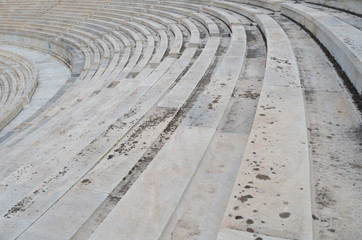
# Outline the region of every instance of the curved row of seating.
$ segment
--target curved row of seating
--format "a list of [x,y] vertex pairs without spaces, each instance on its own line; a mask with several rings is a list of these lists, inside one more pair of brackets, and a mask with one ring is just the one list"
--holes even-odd
[[[299,74],[293,50],[283,30],[273,19],[266,15],[261,15],[254,10],[247,7],[239,7],[235,4],[216,2],[217,5],[236,10],[254,19],[258,22],[266,38],[268,49],[268,59],[263,86],[253,126],[240,169],[217,239],[233,239],[274,236],[285,239],[313,239],[312,209],[311,196],[312,182],[310,172],[310,162],[307,144],[308,136],[306,129],[307,125],[305,118],[303,94],[299,80]],[[361,32],[350,25],[339,20],[334,17],[298,4],[286,3],[282,1],[269,2],[257,1],[247,2],[251,4],[261,6],[274,11],[280,11],[284,15],[306,27],[332,54],[350,79],[360,95],[360,78],[358,72],[361,59],[357,38],[361,38]],[[283,173],[280,179],[276,168],[281,164]],[[283,212],[288,214],[288,221],[280,221]],[[275,67],[275,60],[280,70],[287,67],[288,71],[279,72]],[[291,151],[286,151],[285,146],[293,146]],[[288,66],[281,66],[279,61],[284,61]],[[282,196],[287,197],[289,200],[279,200]],[[296,216],[295,220],[290,218],[289,214]],[[295,82],[286,82],[286,81],[294,78]],[[247,220],[239,220],[238,215]],[[282,110],[277,111],[279,103]],[[264,222],[269,222],[266,227]],[[267,125],[268,121],[273,125]],[[291,212],[295,210],[300,213]],[[250,222],[254,223],[251,227]]]
[[[304,102],[297,64],[292,47],[282,28],[269,16],[251,8],[234,4],[219,3],[218,5],[247,14],[257,22],[266,37],[267,47],[267,59],[266,70],[261,93],[253,125],[238,176],[226,212],[219,235],[219,239],[227,239],[236,230],[242,231],[234,236],[242,237],[249,234],[247,230],[250,226],[246,221],[242,223],[233,217],[240,214],[247,219],[256,219],[269,222],[268,227],[257,220],[253,226],[253,230],[261,234],[293,239],[293,238],[312,239],[311,196],[309,163],[307,127],[304,109]],[[280,223],[279,213],[289,211],[293,217]],[[248,205],[240,204],[240,199],[244,196],[251,196]],[[267,196],[261,192],[256,189],[267,189]],[[289,151],[284,148],[288,145],[293,146],[293,150]],[[271,170],[276,165],[283,165],[283,168]],[[271,181],[262,180],[257,176],[264,176]],[[282,202],[289,202],[287,211]],[[242,191],[248,183],[252,188]],[[260,170],[255,171],[255,165],[259,166]],[[237,205],[241,212],[234,210]],[[306,190],[301,193],[300,188]],[[295,225],[302,226],[296,229]],[[274,124],[266,124],[270,121]]]
[[[133,54],[132,58],[128,63],[127,67],[122,73],[122,75],[118,74],[119,77],[124,79],[130,72],[134,66],[137,62],[142,53],[142,45],[140,41],[138,34],[137,34],[133,32],[131,32],[131,34],[133,33],[133,36],[138,37],[135,41],[138,47],[136,47],[136,50],[135,50],[137,54]],[[87,88],[88,92],[85,94],[81,94],[84,95],[89,94],[93,92],[97,92],[99,90],[94,90],[94,88],[92,89],[89,85],[89,81],[87,81]],[[103,86],[107,86],[108,84],[101,81],[98,81],[94,84],[102,84]],[[118,62],[124,65],[128,60],[129,59],[123,59],[125,60]],[[94,75],[96,71],[92,71],[92,75]],[[72,101],[73,98],[67,97],[71,101]],[[62,105],[61,108],[65,108],[65,105]],[[117,68],[117,71],[120,71],[118,70],[123,68]],[[71,102],[69,103],[67,104],[73,104],[73,102]],[[95,79],[99,80],[97,78],[93,78],[91,79]],[[49,113],[47,116],[48,119],[49,115]],[[116,76],[118,75],[114,75],[113,77]],[[149,74],[149,70],[148,73],[145,74]],[[76,99],[80,99],[79,97]],[[50,110],[53,111],[54,113],[54,110]],[[98,73],[100,72],[99,70]]]
[[[45,105],[23,123],[8,132],[0,132],[0,229],[5,239],[116,239],[123,235],[128,239],[186,239],[187,234],[201,234],[203,238],[234,239],[271,236],[286,239],[313,239],[312,196],[308,131],[302,84],[294,49],[284,30],[272,16],[280,12],[308,27],[324,29],[328,21],[312,25],[299,16],[314,15],[308,9],[278,0],[236,1],[158,1],[154,0],[132,1],[91,0],[35,1],[5,1],[0,12],[5,17],[0,19],[0,44],[11,44],[48,52],[71,69],[71,77]],[[332,37],[324,42],[325,35],[315,35],[329,49],[330,41],[341,47],[343,54],[348,53],[343,47],[349,40],[338,41]],[[351,62],[359,56],[359,44],[355,41],[349,50],[356,54],[347,59],[335,57],[337,61]],[[17,73],[10,73],[0,76],[2,83]],[[202,232],[186,226],[195,221]],[[211,216],[213,220],[207,221],[202,217],[213,211],[218,208]],[[351,68],[341,65],[347,73],[356,72]],[[16,94],[4,86],[3,93]],[[348,75],[357,86],[354,75]],[[191,215],[193,211],[198,212],[200,216]],[[349,39],[357,38],[360,32]]]
[[298,6],[298,8],[292,4],[282,4],[282,13],[294,20],[309,30],[328,50],[340,65],[356,89],[358,94],[362,96],[362,50],[361,46],[362,32],[358,29],[345,22],[323,12],[303,6]]
[[11,52],[3,50],[0,50],[0,69],[1,73],[0,78],[1,78],[0,87],[0,129],[7,125],[23,108],[30,100],[34,92],[37,85],[37,71],[33,62],[21,56]]
[[[323,45],[331,54],[341,67],[346,74],[358,93],[358,94],[362,96],[361,65],[362,59],[362,55],[359,42],[362,37],[362,32],[350,23],[324,12],[307,6],[290,3],[279,0],[268,1],[262,0],[250,1],[244,0],[240,0],[237,2],[247,3],[269,9],[275,11],[281,11],[282,14],[297,22],[311,32]],[[339,7],[344,6],[354,13],[360,14],[361,8],[360,4],[353,0],[346,3],[340,3]],[[338,7],[338,3],[329,1],[325,4],[332,7]],[[320,1],[313,1],[308,2],[316,3],[320,3]],[[352,10],[351,6],[355,6]]]
[[[69,182],[77,183],[83,174],[90,170],[108,150],[139,123],[145,115],[151,117],[150,111],[155,111],[161,113],[167,110],[172,112],[168,121],[162,123],[161,127],[156,131],[160,134],[189,98],[200,81],[207,72],[213,60],[220,41],[217,37],[204,39],[200,39],[200,26],[208,25],[188,20],[181,14],[170,11],[161,11],[160,17],[154,14],[152,20],[146,19],[147,15],[134,17],[134,23],[126,24],[121,19],[129,20],[124,11],[118,11],[115,3],[113,14],[117,12],[123,18],[116,21],[123,24],[114,29],[113,33],[122,31],[123,36],[131,36],[132,54],[125,67],[112,81],[111,86],[106,82],[99,80],[99,76],[95,77],[100,68],[94,69],[93,74],[84,80],[79,79],[75,84],[87,83],[87,88],[77,94],[77,90],[68,93],[58,105],[59,113],[53,115],[48,114],[47,119],[38,131],[31,132],[30,128],[13,137],[14,141],[18,141],[21,135],[26,136],[22,141],[23,146],[29,146],[22,149],[21,152],[27,152],[28,158],[35,157],[31,162],[33,168],[29,171],[8,175],[2,182],[8,182],[7,187],[3,190],[2,199],[7,200],[2,207],[2,212],[28,196],[34,194],[33,188],[44,188],[44,176],[48,176],[46,187],[53,185],[56,189],[61,182],[53,182],[54,174],[59,174],[58,170],[46,173],[46,169],[69,169],[73,174],[74,179]],[[31,208],[38,208],[37,213],[30,217],[35,220],[65,193],[63,190],[56,192],[47,193],[29,207],[27,211],[32,211]],[[42,154],[31,146],[45,137],[45,132],[59,136],[53,142],[59,144],[65,144],[63,149],[55,149],[51,139],[48,144],[41,147],[54,157],[43,161]],[[163,106],[155,106],[165,94],[178,95],[179,91],[170,91],[176,84],[183,82],[189,89],[176,99],[170,98],[174,103],[168,103]],[[13,184],[10,183],[12,178],[27,179],[29,174],[34,175],[26,188],[21,189],[14,195],[11,191]],[[10,169],[17,164],[27,166],[23,160],[16,160],[11,157],[22,153],[15,151],[6,155],[13,166],[8,165],[6,169]],[[124,126],[122,130],[111,132],[106,140],[104,131],[112,131],[106,128],[112,123]],[[154,29],[145,26],[137,26],[137,20],[166,26],[159,29]],[[12,218],[23,218],[23,211],[10,212],[6,215]],[[95,56],[91,66],[97,66],[103,64],[104,58]],[[162,57],[168,42],[171,56]],[[165,34],[155,35],[156,31],[167,30],[167,37],[171,38],[167,42]],[[73,165],[68,157],[74,156],[81,165]],[[95,104],[101,101],[106,107],[94,109]],[[160,39],[160,48],[154,49],[155,39]],[[137,7],[131,9],[136,13],[146,9]],[[58,122],[66,116],[73,122]],[[150,59],[163,59],[158,65]],[[97,14],[86,24],[90,24],[97,18]],[[65,134],[59,129],[70,129]],[[104,11],[109,11],[113,7],[109,5]],[[169,20],[178,19],[169,26]],[[201,51],[197,50],[200,45],[205,46]],[[81,129],[94,129],[86,133]],[[97,144],[96,152],[90,150]],[[103,19],[107,17],[105,13],[101,14]],[[33,234],[33,230],[29,230],[28,234]],[[44,233],[36,230],[37,234]],[[129,31],[129,35],[123,33]]]
[[[225,11],[219,10],[217,16],[230,26],[232,35],[226,51],[216,68],[207,87],[178,127],[170,139],[155,157],[141,179],[134,184],[133,191],[128,193],[118,204],[93,235],[90,239],[97,239],[105,237],[114,238],[122,232],[133,239],[142,238],[154,239],[159,237],[167,223],[179,200],[183,194],[188,184],[207,149],[215,133],[232,95],[233,90],[241,72],[246,52],[246,36],[244,27],[240,25],[239,20]],[[181,107],[190,94],[197,87],[197,82],[193,83],[196,73],[190,70],[192,74],[186,74],[180,82],[158,106]],[[120,213],[125,211],[126,209],[151,213],[141,220],[137,215],[129,217],[129,224],[121,218],[121,224],[114,228],[114,220],[120,218]],[[204,66],[206,61],[216,54],[217,48],[205,55],[201,54],[199,58],[205,58],[201,65],[194,65],[198,71]],[[162,179],[155,179],[154,176],[160,174],[167,175],[166,178],[171,180],[169,184],[165,184]],[[153,218],[158,228],[150,229],[144,225]],[[137,222],[145,226],[139,231],[132,231],[132,225]],[[168,161],[168,156],[176,154],[175,161]],[[206,107],[205,100],[211,102],[207,109],[203,109],[201,113],[199,109]],[[147,195],[152,200],[146,203],[141,202]],[[214,39],[216,43],[220,41],[220,37],[210,37],[208,41]],[[205,121],[192,118],[200,114]],[[162,206],[162,212],[154,210],[156,206]],[[166,171],[175,168],[184,170],[180,171]],[[177,7],[168,8],[180,12]],[[187,157],[182,154],[189,153]],[[241,66],[236,68],[232,65]],[[157,201],[153,200],[157,196]],[[135,203],[130,206],[130,202]]]

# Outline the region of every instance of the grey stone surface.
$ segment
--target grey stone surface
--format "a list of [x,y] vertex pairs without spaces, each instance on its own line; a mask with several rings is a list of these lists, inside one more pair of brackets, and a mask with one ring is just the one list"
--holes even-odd
[[[353,76],[359,69],[358,53],[361,22],[358,16],[319,5],[277,0],[237,0],[233,1],[201,0],[88,1],[25,0],[21,1],[1,1],[0,6],[0,49],[6,48],[35,60],[41,82],[32,102],[0,134],[0,239],[254,239],[357,239],[360,235],[361,195],[360,186],[361,144],[360,137],[361,113],[358,109],[358,96],[351,96],[333,64],[312,37],[291,20],[306,26],[335,57],[351,80],[356,83]],[[9,96],[17,96],[10,79],[22,78],[23,74],[18,69],[6,75],[0,75],[0,104]],[[0,57],[0,68],[9,65],[9,58]],[[358,66],[352,71],[348,64]]]
[[306,2],[308,2],[316,4],[324,5],[324,6],[337,8],[349,11],[354,13],[361,14],[362,14],[362,5],[361,1],[355,0],[312,0],[306,0]]
[[332,16],[317,10],[312,9],[306,6],[300,6],[296,7],[295,5],[286,3],[282,5],[282,13],[294,19],[309,30],[328,50],[337,61],[347,75],[359,94],[362,95],[362,48],[359,40],[362,38],[362,32],[358,29]]
[[70,76],[70,72],[64,64],[60,63],[50,56],[51,55],[42,54],[38,52],[15,46],[7,45],[1,45],[0,49],[4,49],[16,53],[32,60],[35,64],[37,71],[38,69],[37,87],[33,95],[29,104],[25,106],[21,113],[9,124],[0,132],[0,136],[2,136],[12,129],[15,128],[31,116],[47,102],[62,86]]

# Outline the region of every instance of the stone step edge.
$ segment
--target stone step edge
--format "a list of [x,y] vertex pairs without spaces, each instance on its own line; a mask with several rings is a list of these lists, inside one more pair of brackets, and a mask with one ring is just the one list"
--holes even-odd
[[362,45],[360,40],[362,39],[362,32],[347,23],[340,20],[335,17],[317,10],[299,4],[297,5],[290,3],[285,3],[281,5],[281,13],[295,21],[303,26],[315,36],[331,54],[336,60],[350,80],[360,96],[362,96]]
[[292,239],[282,238],[281,238],[273,236],[258,234],[233,229],[225,228],[221,228],[219,232],[218,239],[219,240],[290,240]]
[[[253,145],[253,133],[259,133],[258,129],[262,128],[263,125],[267,125],[266,122],[260,121],[263,117],[260,117],[257,115],[264,116],[266,115],[260,113],[263,112],[265,106],[261,106],[261,103],[263,103],[263,98],[265,103],[276,101],[278,103],[282,106],[286,106],[283,100],[276,98],[281,96],[290,98],[298,103],[301,108],[302,113],[298,116],[304,118],[300,122],[296,123],[299,124],[300,135],[298,136],[302,139],[305,146],[294,146],[301,150],[302,154],[297,156],[297,162],[290,161],[287,163],[292,162],[292,169],[296,163],[297,169],[295,172],[294,168],[289,174],[294,172],[299,174],[299,178],[301,174],[302,176],[301,181],[304,188],[306,194],[303,194],[304,198],[303,203],[303,207],[306,207],[305,211],[308,213],[302,213],[297,208],[297,211],[301,215],[296,218],[302,218],[301,223],[305,224],[305,226],[302,226],[302,230],[293,230],[292,228],[290,233],[284,233],[281,226],[284,225],[283,218],[281,222],[273,225],[280,225],[281,228],[275,229],[279,227],[274,226],[270,226],[270,228],[266,230],[263,228],[259,228],[259,232],[269,235],[280,235],[283,237],[294,237],[306,239],[312,239],[313,237],[312,223],[311,204],[310,176],[309,163],[309,152],[307,144],[308,140],[307,136],[307,126],[305,118],[303,93],[301,88],[300,84],[285,86],[276,86],[272,84],[270,86],[270,78],[274,77],[265,75],[264,81],[259,103],[257,109],[256,115],[246,149],[245,154],[242,161],[242,165],[239,172],[238,178],[235,183],[232,196],[231,194],[229,203],[225,213],[221,228],[222,229],[228,228],[231,229],[237,228],[237,227],[238,223],[234,221],[234,222],[230,224],[230,214],[229,210],[235,208],[235,200],[240,189],[238,191],[238,185],[241,186],[239,181],[237,180],[242,177],[244,181],[246,177],[243,176],[251,173],[245,173],[243,167],[246,163],[250,159],[245,159],[248,157],[251,159],[257,152]],[[268,35],[268,30],[264,28],[269,24],[265,22],[266,18],[266,14],[255,14],[254,19],[260,26],[267,40],[267,45],[272,46]],[[294,60],[293,66],[296,70],[295,74],[298,81],[299,79],[299,74],[296,63],[293,51],[292,50],[288,39],[289,46],[293,56]],[[254,229],[245,227],[249,225],[244,224],[246,225],[239,227],[239,230],[245,230],[249,231],[254,232]],[[267,65],[271,68],[274,66],[270,65],[274,62],[271,60],[273,56],[268,55],[267,58],[268,58]],[[268,159],[268,153],[264,150],[271,150],[266,148],[267,149],[262,149],[263,152],[260,154]],[[279,193],[274,186],[269,189],[274,194]],[[289,88],[291,92],[296,92],[296,97],[288,95]],[[222,240],[222,234],[221,229],[218,236],[218,240]],[[268,199],[269,203],[271,203],[270,206],[274,204],[273,200]],[[280,148],[276,150],[281,153],[285,150]],[[254,214],[254,213],[249,213],[250,216],[258,216],[258,214]],[[272,118],[279,115],[274,113],[272,113]],[[280,214],[280,218],[284,217],[284,212]],[[239,219],[241,219],[246,216],[239,216]],[[283,30],[282,29],[283,35],[287,38]],[[294,154],[289,151],[289,156]],[[257,202],[258,206],[263,204]],[[278,203],[280,208],[284,207]],[[258,123],[258,121],[264,123],[262,124]],[[274,150],[272,144],[271,146],[272,150]],[[301,171],[299,168],[302,164]],[[273,218],[277,219],[278,215]],[[293,149],[294,145],[292,148],[288,147],[289,149]],[[256,150],[260,151],[260,147]],[[274,185],[278,185],[277,181]],[[280,139],[276,138],[277,142]],[[253,154],[248,155],[248,152]],[[308,176],[303,176],[304,173]],[[300,199],[295,202],[300,202]],[[268,51],[269,53],[270,48],[269,46]],[[266,134],[265,138],[269,136]],[[284,143],[286,140],[284,136]],[[297,181],[298,180],[298,176],[296,176]],[[289,214],[288,211],[285,215]],[[292,188],[286,184],[289,188]],[[263,191],[263,189],[257,189]],[[263,199],[266,198],[266,194]],[[276,198],[273,198],[275,202]],[[241,204],[244,204],[243,200]],[[238,216],[232,216],[233,218]],[[298,234],[300,236],[294,236]],[[274,92],[275,96],[272,95]],[[280,137],[279,135],[275,137]],[[259,176],[263,176],[262,174]],[[257,181],[260,179],[256,179]],[[297,192],[296,190],[293,191]],[[285,160],[288,161],[288,159]],[[276,229],[276,231],[273,230]]]

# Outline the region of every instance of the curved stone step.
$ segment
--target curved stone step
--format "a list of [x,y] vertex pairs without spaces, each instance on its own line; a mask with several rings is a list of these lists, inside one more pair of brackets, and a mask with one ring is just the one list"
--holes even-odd
[[[168,76],[169,80],[172,80],[174,78],[172,76]],[[182,60],[181,57],[180,60]],[[146,98],[149,99],[149,97]],[[209,57],[209,56],[208,55],[208,57]],[[186,61],[186,63],[187,63],[187,62]],[[165,78],[165,80],[166,80],[166,79]]]
[[328,1],[316,0],[306,0],[306,2],[314,3],[315,4],[319,4],[334,8],[346,10],[357,14],[362,15],[362,4],[360,1],[356,0],[352,0],[340,2],[341,1],[332,0]]
[[[233,32],[232,39],[229,47],[214,75],[212,75],[210,83],[192,109],[164,147],[159,152],[146,170],[135,183],[104,221],[92,236],[91,239],[105,238],[115,238],[120,232],[125,233],[129,239],[154,239],[159,237],[174,210],[183,194],[188,183],[211,140],[228,103],[237,78],[238,78],[241,68],[239,69],[230,67],[230,61],[234,61],[237,65],[242,66],[246,49],[246,42],[245,33],[242,26],[235,25],[231,27]],[[205,99],[218,99],[208,111],[202,112],[198,112],[201,106],[205,107]],[[149,213],[141,218],[139,216],[130,214],[134,208]],[[201,114],[200,120],[204,114],[205,120],[210,117],[210,121],[203,123],[192,119]],[[139,232],[129,231],[134,223],[142,227]],[[167,175],[168,183],[164,182],[161,178],[156,178],[152,176],[160,176],[161,172],[163,176]],[[219,87],[222,83],[224,94],[218,95],[216,93]],[[141,201],[146,195],[153,200],[145,203]],[[149,228],[146,223],[151,221],[155,223],[155,227]],[[175,159],[169,162],[169,157],[172,152]],[[225,18],[232,17],[224,13]],[[115,223],[113,219],[118,219],[119,222]],[[128,213],[122,216],[120,212]],[[161,207],[163,212],[158,211]],[[126,219],[135,218],[131,221]]]
[[[149,0],[87,0],[81,1],[24,0],[0,2],[0,45],[9,43],[53,55],[72,69],[72,75],[55,95],[27,119],[0,132],[0,225],[1,239],[39,239],[189,239],[313,239],[312,219],[313,192],[311,195],[310,160],[308,145],[315,146],[308,138],[306,115],[312,123],[322,119],[320,125],[327,125],[325,117],[310,113],[319,106],[320,102],[311,110],[311,95],[319,100],[326,96],[340,96],[341,101],[333,99],[326,103],[334,122],[339,115],[329,110],[338,103],[345,103],[350,96],[332,92],[308,94],[304,64],[309,61],[296,47],[296,37],[304,44],[308,35],[303,31],[294,35],[287,27],[293,22],[279,14],[291,6],[301,12],[307,3],[295,4],[279,0],[240,0],[228,1],[206,0],[191,1]],[[23,88],[25,80],[14,84],[10,79],[22,79],[33,72],[24,66],[0,76],[0,102],[17,96],[13,88]],[[317,85],[322,85],[329,73],[322,73]],[[289,13],[295,21],[304,21],[299,14]],[[336,83],[326,90],[338,89]],[[311,20],[311,26],[318,25],[318,21]],[[311,72],[320,74],[310,66]],[[242,161],[237,179],[238,165]],[[320,13],[310,11],[311,16]]]
[[317,10],[301,5],[296,6],[293,4],[282,4],[282,14],[283,14],[289,17],[305,27],[321,42],[337,61],[349,78],[356,89],[359,95],[362,95],[362,43],[361,45],[362,32],[350,25],[332,16]]
[[[223,239],[226,233],[231,231],[231,229],[243,232],[251,232],[281,238],[288,238],[312,239],[311,194],[307,129],[304,108],[304,102],[299,77],[299,73],[294,54],[289,41],[281,27],[269,16],[262,14],[256,14],[255,19],[265,35],[267,43],[267,63],[263,85],[253,125],[240,169],[224,218],[218,239]],[[237,239],[239,234],[235,234],[234,238]],[[240,233],[240,237],[246,233]],[[250,222],[254,223],[251,227]]]
[[34,92],[37,85],[37,71],[35,66],[33,62],[15,53],[3,50],[0,50],[0,61],[5,63],[7,65],[6,68],[1,69],[4,73],[8,73],[9,78],[7,79],[11,81],[7,83],[6,77],[2,77],[4,87],[3,96],[0,96],[1,100],[0,104],[0,130],[6,126],[24,107],[30,100]]

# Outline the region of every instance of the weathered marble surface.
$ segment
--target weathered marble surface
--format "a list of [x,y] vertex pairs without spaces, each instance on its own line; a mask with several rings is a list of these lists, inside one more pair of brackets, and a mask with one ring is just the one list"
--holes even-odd
[[263,14],[256,14],[256,20],[264,33],[268,44],[266,70],[260,98],[252,129],[240,169],[221,227],[248,232],[253,232],[283,238],[312,239],[311,196],[309,157],[308,148],[307,126],[305,118],[304,103],[297,64],[290,42],[282,29],[271,17]]
[[4,136],[7,132],[19,125],[38,110],[40,108],[53,96],[56,94],[56,93],[70,76],[70,70],[62,63],[58,61],[53,57],[49,55],[25,48],[22,48],[17,46],[5,45],[1,45],[0,49],[8,50],[30,59],[35,63],[35,66],[38,72],[39,71],[37,80],[38,82],[37,87],[28,105],[25,105],[24,109],[0,132],[0,136]]
[[[312,38],[279,12],[282,0],[194,1],[94,1],[84,6],[85,2],[67,2],[54,0],[52,8],[40,15],[29,11],[26,24],[13,21],[3,21],[9,15],[4,14],[0,20],[0,31],[13,24],[25,34],[6,35],[3,40],[23,42],[42,49],[53,48],[72,66],[71,79],[78,79],[59,102],[25,125],[23,130],[9,136],[8,141],[0,143],[0,233],[0,239],[165,239],[244,239],[261,240],[312,239],[315,225],[328,232],[325,236],[345,236],[337,231],[352,232],[347,236],[358,236],[357,223],[344,228],[337,228],[339,222],[349,222],[333,219],[338,214],[343,220],[350,216],[358,220],[358,168],[358,143],[354,135],[360,121],[347,92],[342,91],[341,82],[323,53],[309,49]],[[333,197],[328,206],[315,212],[312,189],[313,181],[320,183],[318,197],[324,196]],[[350,197],[352,207],[342,207],[342,196],[333,195],[331,188]],[[310,174],[311,155],[317,162],[317,169],[329,169],[325,172],[315,171],[322,180]],[[9,14],[21,9],[26,13],[36,5],[23,0],[24,7],[9,8]],[[298,47],[312,51],[308,58]],[[293,31],[287,32],[287,24],[293,25]],[[33,31],[37,33],[27,39],[26,34]],[[45,27],[55,21],[59,24],[53,27]],[[335,21],[323,20],[334,26]],[[13,19],[23,19],[18,13]],[[341,27],[335,34],[343,34]],[[57,40],[50,41],[54,33]],[[308,4],[291,4],[299,7]],[[58,70],[52,77],[59,77]],[[295,15],[296,20],[305,21]],[[7,1],[0,5],[12,4]],[[322,224],[332,224],[330,228]],[[347,213],[340,214],[345,208]]]
[[347,75],[359,94],[362,95],[362,46],[361,42],[362,36],[362,32],[358,29],[330,15],[314,9],[298,4],[286,3],[282,5],[282,14],[283,14],[293,19],[308,29],[326,48],[336,60]]
[[354,13],[361,14],[362,14],[362,2],[359,0],[306,0],[306,2],[307,2],[324,5],[325,6],[343,9]]

